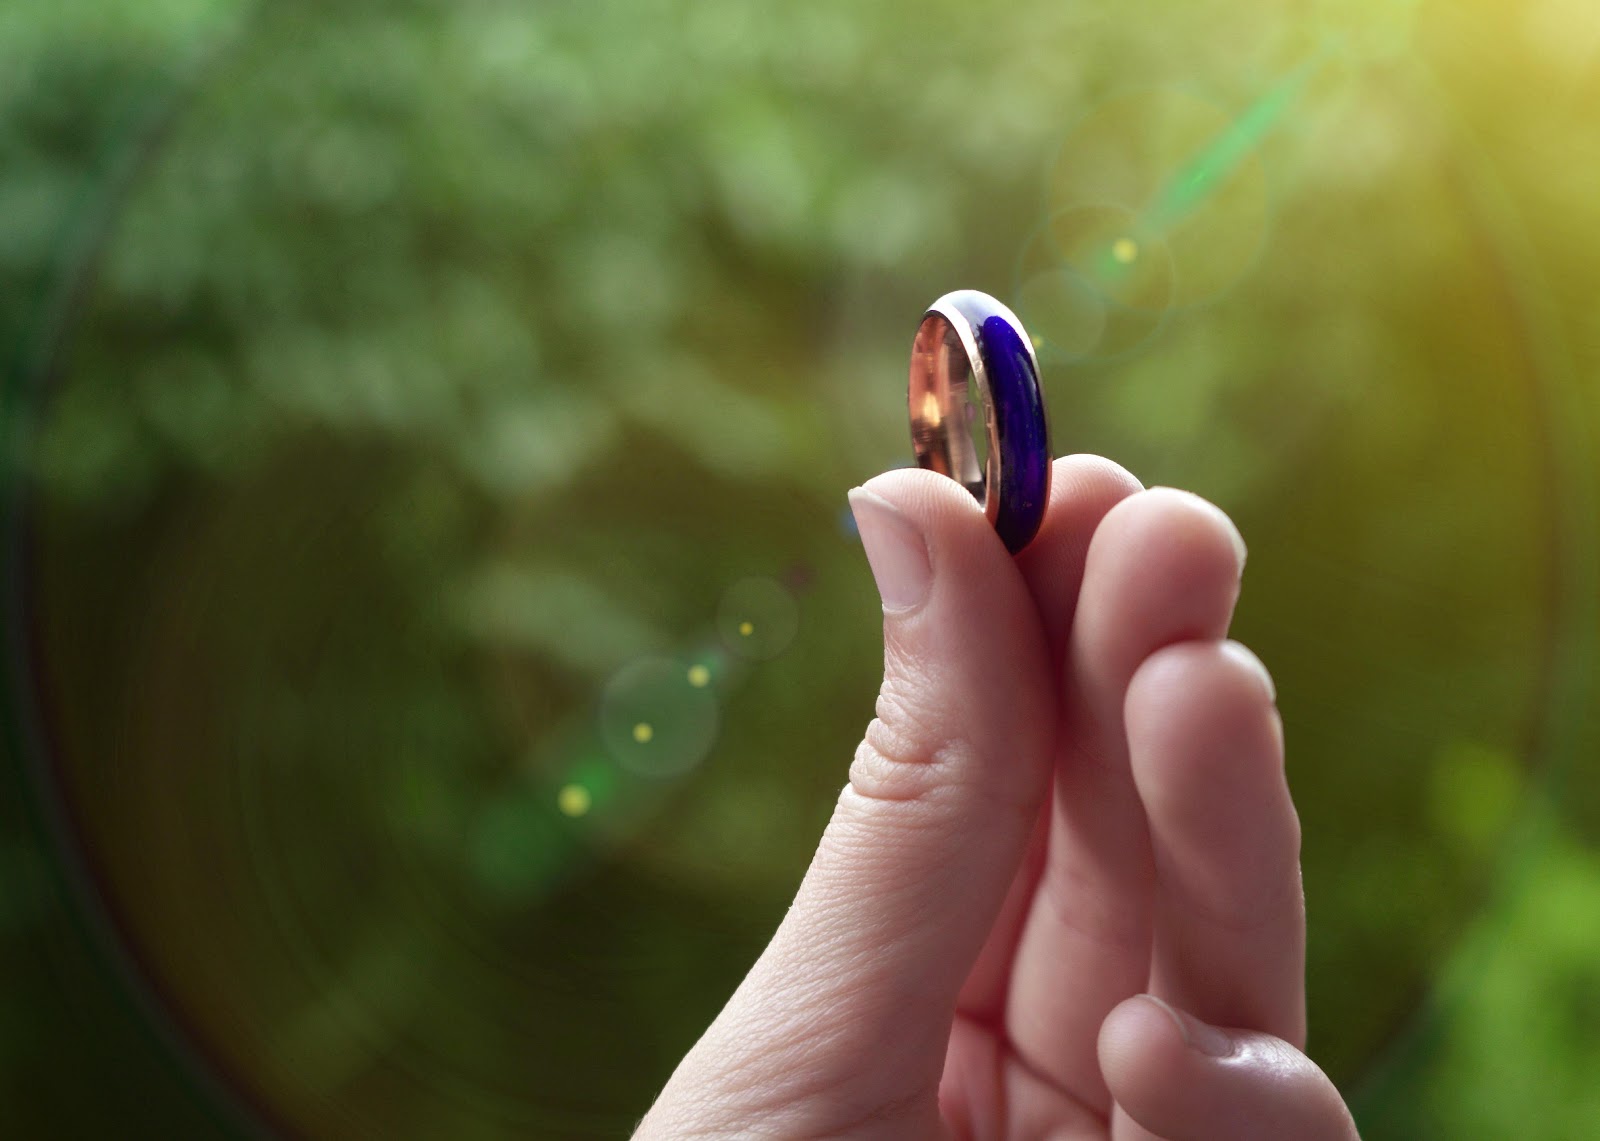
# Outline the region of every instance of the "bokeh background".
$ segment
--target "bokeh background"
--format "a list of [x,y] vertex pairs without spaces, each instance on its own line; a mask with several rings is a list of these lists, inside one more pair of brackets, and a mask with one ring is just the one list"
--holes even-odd
[[795,888],[871,708],[881,661],[876,603],[843,493],[909,455],[903,385],[920,310],[948,288],[981,287],[1014,305],[1038,341],[1057,450],[1106,453],[1145,479],[1205,493],[1237,517],[1252,549],[1237,629],[1276,672],[1305,836],[1312,1050],[1354,1102],[1366,1138],[1580,1138],[1600,1119],[1600,813],[1596,704],[1600,367],[1600,9],[1589,1],[1117,0],[675,0],[319,2],[53,0],[0,7],[0,349],[4,349],[5,794],[0,803],[0,1126],[11,1137],[622,1138],[761,947]]

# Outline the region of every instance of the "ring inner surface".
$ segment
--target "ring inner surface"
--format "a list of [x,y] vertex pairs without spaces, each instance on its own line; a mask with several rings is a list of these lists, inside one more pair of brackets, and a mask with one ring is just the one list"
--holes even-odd
[[988,457],[988,414],[978,378],[973,375],[972,364],[954,326],[940,314],[930,313],[920,323],[912,348],[909,384],[909,408],[914,449],[919,464],[960,481],[982,505],[985,501],[985,473]]

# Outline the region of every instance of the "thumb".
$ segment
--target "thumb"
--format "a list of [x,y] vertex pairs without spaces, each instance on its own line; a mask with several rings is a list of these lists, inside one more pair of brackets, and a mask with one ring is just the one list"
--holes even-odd
[[[1054,728],[1054,689],[1044,633],[1022,576],[971,494],[950,478],[918,468],[881,474],[849,496],[884,610],[885,672],[876,707],[833,815],[793,905],[764,955],[663,1093],[715,1100],[782,1110],[793,1132],[802,1118],[807,1135],[836,1134],[857,1121],[931,1119],[957,997],[1017,871],[1046,790]],[[729,1091],[727,1074],[736,1073],[739,1090]]]
[[1264,1033],[1216,1028],[1148,994],[1122,1001],[1103,1022],[1098,1048],[1105,1079],[1119,1110],[1148,1133],[1170,1141],[1359,1141],[1355,1124],[1334,1084],[1307,1056],[1286,1041]]

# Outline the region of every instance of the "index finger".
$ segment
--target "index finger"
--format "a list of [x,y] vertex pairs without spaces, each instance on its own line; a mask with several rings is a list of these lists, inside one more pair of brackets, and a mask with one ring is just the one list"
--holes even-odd
[[[1062,691],[1060,673],[1066,656],[1068,638],[1083,576],[1088,545],[1102,518],[1120,501],[1143,489],[1139,480],[1119,465],[1098,455],[1076,454],[1054,460],[1050,501],[1037,538],[1015,558],[1034,602],[1046,637],[1055,693]],[[1003,1019],[1012,960],[1042,867],[1048,831],[1048,812],[1042,812],[1022,865],[960,998],[961,1012],[985,1024],[998,1025]]]

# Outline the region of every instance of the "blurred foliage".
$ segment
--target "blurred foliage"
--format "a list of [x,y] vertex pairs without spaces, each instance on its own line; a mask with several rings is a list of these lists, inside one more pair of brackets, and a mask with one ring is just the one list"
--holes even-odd
[[1503,890],[1462,942],[1439,979],[1433,1019],[1416,1027],[1407,1048],[1383,1078],[1363,1135],[1371,1140],[1431,1135],[1491,1138],[1568,1138],[1586,1136],[1600,1115],[1595,1075],[1600,1072],[1600,1043],[1592,1033],[1600,991],[1600,865],[1592,846],[1579,845],[1545,802],[1527,820],[1528,841]]
[[1305,837],[1313,1053],[1357,1098],[1367,1136],[1572,1138],[1594,1118],[1597,874],[1594,389],[1600,366],[1600,16],[1578,0],[1431,5],[1325,0],[1273,10],[1235,0],[1124,7],[1101,0],[894,4],[607,0],[577,4],[61,0],[0,10],[0,339],[26,631],[13,622],[6,845],[0,849],[1,1121],[21,1136],[241,1135],[461,1137],[622,1135],[724,999],[781,914],[834,798],[878,682],[877,604],[842,511],[847,487],[909,456],[902,388],[910,333],[924,304],[959,285],[1011,298],[1040,343],[1057,450],[1107,453],[1150,482],[1194,487],[1236,515],[1252,547],[1238,629],[1276,672]]

